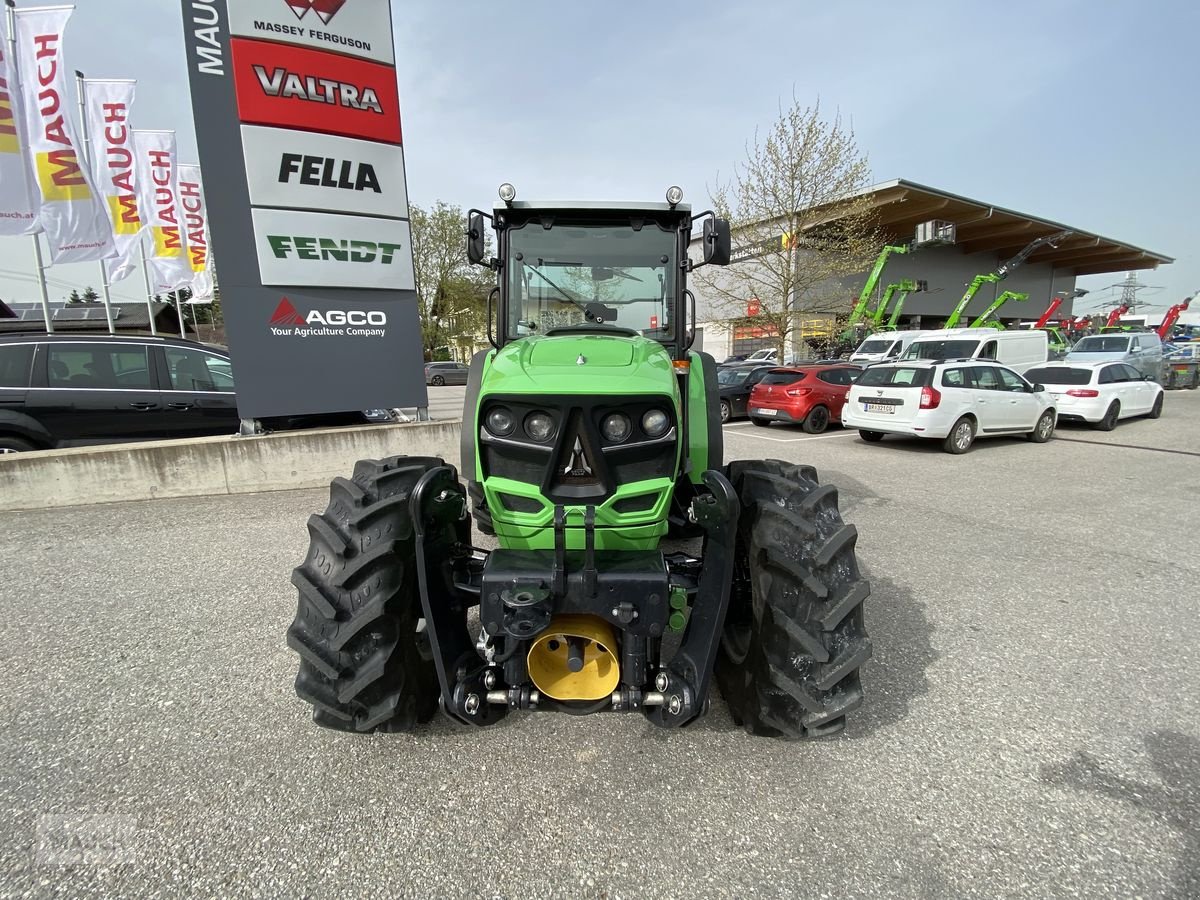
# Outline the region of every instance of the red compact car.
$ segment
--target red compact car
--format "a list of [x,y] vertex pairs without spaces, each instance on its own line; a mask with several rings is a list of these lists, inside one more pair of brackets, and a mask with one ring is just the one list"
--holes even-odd
[[806,432],[814,434],[823,432],[830,422],[840,423],[842,409],[846,401],[849,389],[862,371],[859,367],[845,364],[814,364],[773,368],[754,388],[748,403],[748,415],[756,426],[767,426],[774,422],[800,424]]

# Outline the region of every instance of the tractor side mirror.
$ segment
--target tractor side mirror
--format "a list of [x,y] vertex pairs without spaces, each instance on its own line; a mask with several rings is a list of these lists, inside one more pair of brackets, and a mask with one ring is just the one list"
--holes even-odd
[[468,219],[467,242],[467,256],[470,263],[476,265],[483,263],[486,251],[484,218],[481,213],[471,213]]
[[705,220],[703,228],[703,239],[704,263],[725,266],[729,264],[731,257],[731,232],[728,220],[711,217]]

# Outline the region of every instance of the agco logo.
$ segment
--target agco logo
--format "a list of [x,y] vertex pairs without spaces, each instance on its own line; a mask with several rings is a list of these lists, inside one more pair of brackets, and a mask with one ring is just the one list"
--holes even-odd
[[387,316],[382,310],[345,310],[331,309],[321,310],[313,309],[303,315],[285,295],[280,301],[268,322],[272,335],[302,337],[344,336],[382,337],[386,332]]
[[307,13],[311,10],[327,25],[345,4],[346,0],[283,0],[299,20],[303,20]]

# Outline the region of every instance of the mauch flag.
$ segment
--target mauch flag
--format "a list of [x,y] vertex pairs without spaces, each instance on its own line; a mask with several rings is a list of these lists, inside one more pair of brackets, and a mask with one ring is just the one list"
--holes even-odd
[[22,123],[16,105],[19,101],[19,81],[6,37],[0,28],[0,235],[8,236],[32,233],[38,231],[37,218],[30,198]]
[[178,168],[178,187],[179,203],[182,210],[188,256],[192,273],[191,289],[193,302],[212,300],[214,295],[214,282],[212,271],[207,228],[207,211],[204,198],[200,166],[192,164],[181,164]]
[[139,261],[136,253],[143,224],[139,211],[135,172],[132,130],[128,124],[135,93],[135,82],[128,80],[85,80],[83,84],[87,135],[90,139],[92,175],[100,196],[104,199],[112,227],[116,256],[103,260],[108,284],[115,284],[136,271]]
[[173,131],[134,131],[134,149],[136,161],[136,176],[140,197],[139,210],[147,224],[152,246],[148,258],[153,294],[169,292],[188,286],[192,279],[192,271],[187,255],[177,196],[177,164],[175,135]]
[[63,53],[63,35],[72,7],[14,10],[16,23],[17,69],[21,76],[21,111],[25,126],[32,179],[31,195],[41,225],[49,240],[52,262],[57,264],[104,259],[115,252],[108,216],[86,169],[81,164],[69,112],[71,101],[67,89],[67,70]]

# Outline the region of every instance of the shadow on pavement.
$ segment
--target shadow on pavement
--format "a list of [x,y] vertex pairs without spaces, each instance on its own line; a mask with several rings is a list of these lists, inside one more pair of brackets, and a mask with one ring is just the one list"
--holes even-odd
[[1138,782],[1104,770],[1099,760],[1085,751],[1078,751],[1072,759],[1062,763],[1042,765],[1041,780],[1045,783],[1103,796],[1129,805],[1152,816],[1179,832],[1184,844],[1176,865],[1170,897],[1182,899],[1200,897],[1200,740],[1175,731],[1161,730],[1147,735],[1144,739],[1149,759],[1160,781],[1157,785]]

